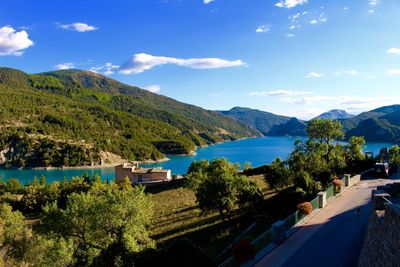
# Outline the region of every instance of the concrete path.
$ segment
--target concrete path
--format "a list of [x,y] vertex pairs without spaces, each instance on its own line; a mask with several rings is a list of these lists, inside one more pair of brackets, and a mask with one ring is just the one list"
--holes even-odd
[[[357,266],[359,256],[362,246],[367,227],[369,216],[371,212],[371,190],[379,186],[393,181],[386,179],[379,179],[377,180],[365,180],[350,188],[323,209],[316,214],[303,226],[287,240],[255,265],[257,267],[304,267],[350,267]],[[355,208],[362,206],[359,216],[355,214]]]

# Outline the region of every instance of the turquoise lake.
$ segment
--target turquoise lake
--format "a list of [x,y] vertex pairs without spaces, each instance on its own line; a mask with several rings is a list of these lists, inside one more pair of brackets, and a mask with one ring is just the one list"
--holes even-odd
[[[169,156],[170,160],[165,162],[145,165],[143,167],[158,166],[172,170],[172,173],[179,174],[185,174],[192,161],[204,159],[213,160],[213,159],[223,157],[232,162],[242,164],[246,162],[250,162],[252,166],[258,166],[270,163],[277,157],[285,160],[294,147],[294,142],[300,138],[290,137],[264,137],[262,138],[253,138],[236,141],[227,142],[198,149],[195,156]],[[108,180],[110,181],[114,179],[114,168],[107,168],[85,169],[77,169],[35,170],[31,169],[15,170],[10,170],[0,169],[0,177],[4,180],[11,178],[18,178],[22,183],[26,183],[32,180],[34,176],[39,177],[45,175],[47,182],[62,180],[66,177],[67,179],[87,173],[91,176],[96,174],[101,176],[103,180]],[[376,155],[382,147],[390,147],[392,143],[369,143],[364,150],[371,151]]]

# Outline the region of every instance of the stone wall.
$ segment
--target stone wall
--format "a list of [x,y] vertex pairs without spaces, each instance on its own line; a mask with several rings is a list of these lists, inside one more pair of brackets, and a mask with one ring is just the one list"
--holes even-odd
[[359,261],[359,267],[381,267],[400,266],[400,206],[393,204],[387,204],[384,210],[378,210],[374,211],[370,218],[366,237]]

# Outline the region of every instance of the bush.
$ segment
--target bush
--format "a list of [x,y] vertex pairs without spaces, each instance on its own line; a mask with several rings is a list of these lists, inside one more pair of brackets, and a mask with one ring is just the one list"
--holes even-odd
[[311,213],[313,210],[313,208],[310,202],[304,202],[300,204],[297,207],[298,210],[304,214],[307,215],[311,214]]
[[254,247],[249,240],[240,240],[233,245],[231,250],[234,258],[235,258],[236,262],[237,262],[241,264],[246,262],[254,258],[256,254],[256,251]]

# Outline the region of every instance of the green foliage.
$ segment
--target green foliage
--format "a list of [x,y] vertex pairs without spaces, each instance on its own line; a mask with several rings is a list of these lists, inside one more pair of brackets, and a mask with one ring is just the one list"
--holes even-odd
[[307,134],[309,138],[313,140],[317,140],[321,143],[329,144],[331,142],[335,140],[340,140],[344,138],[344,134],[342,125],[339,121],[335,121],[328,119],[321,119],[317,118],[312,120],[308,123],[307,130]]
[[4,188],[5,192],[9,192],[10,193],[15,194],[19,193],[22,188],[22,184],[19,180],[14,178],[10,178],[6,183]]
[[245,171],[248,170],[252,168],[252,166],[250,162],[246,162],[243,164],[243,168],[241,168]]
[[230,219],[231,212],[236,206],[245,204],[250,202],[254,203],[257,202],[262,195],[260,190],[256,184],[252,182],[246,177],[238,174],[238,166],[230,163],[223,159],[216,159],[211,162],[204,160],[200,162],[194,162],[189,169],[187,186],[195,192],[196,198],[200,209],[205,213],[213,211],[218,211],[222,219]]
[[400,164],[400,147],[398,145],[394,145],[389,149],[390,161],[391,164]]
[[354,136],[352,136],[349,140],[347,145],[346,147],[350,155],[350,159],[353,160],[361,160],[365,159],[365,155],[363,153],[363,147],[364,147],[366,143],[364,137]]
[[285,164],[285,162],[281,161],[279,157],[271,163],[270,167],[265,175],[265,179],[268,184],[269,184],[272,189],[278,190],[283,189],[287,187],[292,184],[292,179],[290,175],[289,170]]
[[42,220],[43,229],[48,233],[53,233],[62,237],[66,237],[73,240],[77,248],[75,252],[77,259],[80,264],[87,265],[102,251],[106,250],[111,245],[116,244],[130,252],[138,252],[142,250],[153,246],[153,241],[149,238],[146,227],[150,222],[151,216],[151,204],[145,195],[142,187],[129,188],[125,187],[119,188],[116,184],[103,189],[94,187],[86,193],[73,193],[69,196],[67,204],[65,209],[59,208],[55,202],[46,206],[44,209]]

